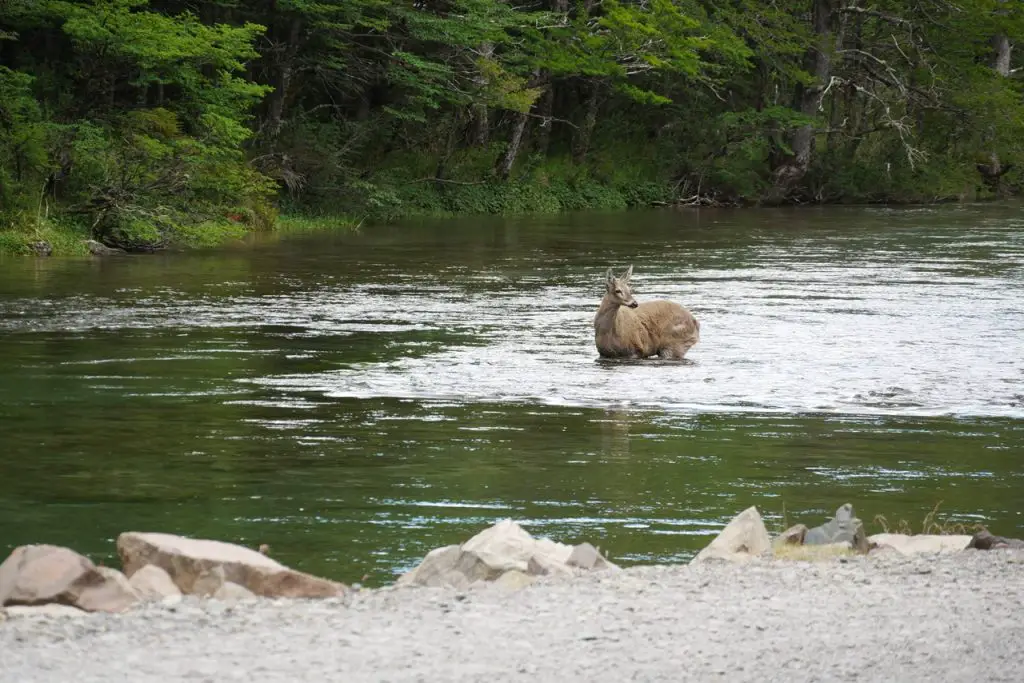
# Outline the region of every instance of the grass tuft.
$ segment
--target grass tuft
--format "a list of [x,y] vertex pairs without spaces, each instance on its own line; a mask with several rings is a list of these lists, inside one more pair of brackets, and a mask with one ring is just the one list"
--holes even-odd
[[943,501],[939,500],[935,505],[925,516],[920,525],[920,532],[915,532],[911,523],[904,519],[897,520],[894,524],[890,524],[886,516],[879,514],[874,517],[874,522],[881,527],[883,533],[888,533],[908,535],[914,535],[918,533],[924,535],[972,535],[984,526],[978,523],[970,524],[938,519],[938,511]]

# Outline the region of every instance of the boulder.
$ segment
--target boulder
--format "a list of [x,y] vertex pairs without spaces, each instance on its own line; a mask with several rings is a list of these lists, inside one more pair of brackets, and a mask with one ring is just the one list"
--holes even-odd
[[908,555],[924,553],[941,553],[958,552],[966,549],[972,540],[970,536],[962,535],[911,535],[882,533],[874,535],[868,538],[869,543],[881,548],[891,548],[904,555]]
[[30,545],[17,547],[0,567],[0,605],[41,605],[55,603],[72,606],[87,611],[121,612],[137,602],[138,596],[123,575],[115,570],[96,566],[87,558],[67,548],[49,545]]
[[719,535],[692,560],[690,564],[715,559],[734,561],[745,561],[771,551],[771,541],[762,519],[756,507],[752,506],[739,514],[721,531]]
[[125,253],[126,252],[122,249],[110,247],[96,240],[88,239],[85,243],[86,247],[91,254],[99,256],[119,254]]
[[42,240],[34,241],[29,245],[31,249],[36,255],[46,257],[51,256],[53,252],[53,247],[48,241]]
[[166,571],[154,565],[147,565],[134,572],[129,580],[130,584],[143,601],[159,601],[170,596],[180,596],[181,592]]
[[117,546],[125,572],[130,576],[147,565],[154,565],[164,570],[183,593],[192,595],[199,580],[199,590],[205,590],[221,576],[214,568],[219,566],[224,580],[244,587],[256,595],[267,597],[308,598],[321,598],[341,596],[347,590],[343,584],[293,570],[258,552],[245,547],[213,540],[195,539],[160,533],[125,532],[118,537]]
[[117,585],[126,595],[132,595],[134,598],[134,602],[138,602],[140,597],[126,576],[120,571],[116,569],[104,566],[99,566],[95,569],[110,582]]
[[967,547],[982,550],[1000,549],[1005,548],[1024,549],[1024,540],[1007,538],[995,536],[986,529],[979,531],[971,538]]
[[[476,535],[461,545],[452,545],[432,550],[418,566],[401,576],[397,581],[397,585],[446,586],[464,589],[478,581],[495,581],[512,572],[531,577],[548,574],[569,575],[585,570],[618,569],[615,565],[600,555],[596,548],[587,543],[574,547],[544,539],[535,539],[519,525],[511,520],[503,520]],[[514,575],[504,581],[512,583],[518,582],[520,578]]]
[[457,545],[449,545],[432,550],[428,553],[417,567],[401,575],[396,583],[400,585],[409,584],[437,587],[445,585],[449,578],[454,572],[456,566],[462,554],[461,547]]
[[852,504],[846,503],[837,510],[833,519],[823,525],[808,530],[804,537],[804,545],[820,545],[847,542],[858,552],[867,552],[869,546],[862,522],[854,516],[854,510]]
[[601,570],[610,568],[613,566],[606,558],[601,555],[599,550],[591,544],[586,542],[573,547],[569,557],[566,561],[567,565],[587,570]]
[[506,571],[513,570],[527,572],[531,558],[549,573],[572,573],[566,563],[572,552],[572,547],[546,539],[535,539],[518,524],[508,518],[481,532],[462,545],[462,552],[475,554],[489,569],[494,578]]

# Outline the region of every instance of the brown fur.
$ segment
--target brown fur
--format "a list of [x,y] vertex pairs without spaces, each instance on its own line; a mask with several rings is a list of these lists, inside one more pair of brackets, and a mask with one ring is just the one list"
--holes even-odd
[[682,359],[688,350],[699,341],[699,323],[687,309],[673,302],[658,300],[638,304],[631,293],[630,282],[632,271],[632,265],[617,279],[609,268],[606,278],[606,293],[594,318],[595,342],[600,355],[606,358],[645,358],[656,355],[664,359]]

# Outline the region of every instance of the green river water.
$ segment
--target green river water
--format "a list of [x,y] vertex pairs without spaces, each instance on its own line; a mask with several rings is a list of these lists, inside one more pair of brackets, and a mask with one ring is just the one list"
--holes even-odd
[[[432,548],[466,539],[496,520],[511,517],[535,533],[566,542],[592,541],[620,564],[686,562],[729,518],[753,503],[775,530],[786,521],[817,524],[847,501],[874,533],[877,515],[919,526],[936,503],[944,522],[987,525],[996,534],[1024,536],[1024,212],[1018,204],[924,208],[661,211],[534,218],[439,220],[250,244],[211,252],[106,258],[0,260],[0,555],[23,543],[58,543],[116,565],[115,537],[124,530],[163,531],[270,547],[272,556],[297,568],[345,581],[387,584]],[[607,267],[631,264],[637,299],[670,298],[688,306],[702,323],[702,338],[684,363],[598,361],[591,328]]]

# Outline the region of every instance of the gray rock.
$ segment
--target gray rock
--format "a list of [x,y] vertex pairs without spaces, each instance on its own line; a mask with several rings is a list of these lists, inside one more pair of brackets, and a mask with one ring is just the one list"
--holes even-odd
[[45,256],[43,257],[51,256],[53,251],[52,245],[48,242],[44,240],[31,242],[30,247],[35,254],[39,256]]
[[413,584],[432,587],[444,586],[448,576],[453,573],[462,553],[460,545],[450,545],[443,547],[437,548],[429,552],[417,567],[399,577],[397,585]]
[[852,504],[846,503],[837,510],[834,518],[825,524],[808,530],[804,537],[804,545],[820,545],[847,542],[858,552],[867,552],[868,544],[862,521],[854,517],[854,510]]
[[90,239],[85,242],[87,248],[91,254],[100,256],[107,255],[121,254],[126,253],[121,249],[109,247],[98,241]]

